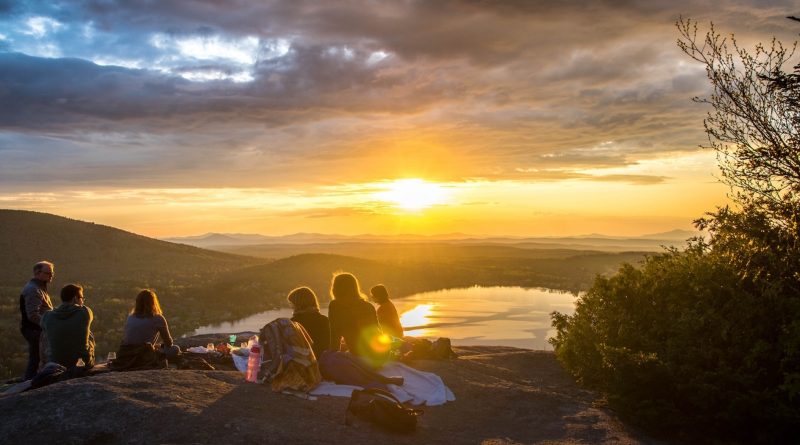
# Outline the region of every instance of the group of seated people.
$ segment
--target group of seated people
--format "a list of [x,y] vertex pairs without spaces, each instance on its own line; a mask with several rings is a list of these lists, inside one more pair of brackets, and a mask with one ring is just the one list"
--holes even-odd
[[393,343],[401,342],[403,331],[396,309],[390,300],[385,286],[378,285],[371,288],[372,300],[379,305],[377,309],[363,296],[357,278],[349,273],[338,273],[333,278],[330,291],[331,298],[327,317],[321,314],[318,299],[311,288],[301,286],[291,291],[287,298],[293,309],[292,321],[301,325],[310,338],[311,347],[316,358],[323,378],[337,383],[382,388],[389,384],[403,385],[402,379],[384,376],[374,371],[390,358],[389,354]]
[[374,286],[370,291],[372,298],[378,305],[377,309],[369,303],[361,292],[359,284],[355,276],[349,273],[339,273],[334,276],[331,286],[331,298],[327,317],[321,314],[318,300],[312,289],[305,287],[300,287],[291,291],[287,298],[293,309],[292,321],[300,323],[308,333],[312,340],[312,347],[316,357],[320,358],[324,351],[348,351],[355,355],[369,357],[375,355],[374,341],[384,341],[403,337],[403,331],[396,308],[390,300],[385,286],[381,285]]
[[[320,370],[325,374],[326,369],[337,369],[336,365],[325,368],[324,363],[333,363],[347,360],[364,366],[367,373],[370,367],[375,368],[384,360],[390,343],[403,337],[403,330],[396,310],[384,285],[374,286],[370,291],[373,300],[378,304],[377,310],[362,293],[356,277],[348,272],[334,275],[330,288],[331,300],[327,316],[321,314],[318,299],[311,288],[302,287],[292,290],[287,298],[293,309],[292,321],[301,325],[308,334],[313,352],[320,363]],[[54,309],[46,291],[54,273],[54,266],[48,262],[39,262],[34,267],[34,277],[23,290],[20,300],[20,309],[22,313],[22,333],[28,342],[30,358],[25,378],[30,380],[46,362],[54,362],[69,369],[77,367],[90,368],[95,364],[94,339],[90,329],[94,314],[84,303],[83,287],[76,284],[68,284],[61,289],[60,296],[62,303]],[[125,322],[120,351],[145,345],[155,345],[160,341],[158,349],[169,361],[181,353],[179,346],[173,344],[167,321],[162,313],[156,292],[146,289],[138,293],[134,306]],[[391,382],[376,374],[368,374],[370,378],[386,383]]]

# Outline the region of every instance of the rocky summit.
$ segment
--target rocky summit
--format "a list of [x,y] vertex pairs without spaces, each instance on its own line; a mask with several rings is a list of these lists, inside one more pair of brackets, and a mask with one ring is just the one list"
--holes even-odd
[[268,385],[247,384],[240,373],[233,371],[193,371],[173,369],[131,372],[115,372],[69,380],[21,393],[0,397],[0,437],[8,444],[128,444],[205,444],[298,443],[364,445],[377,443],[422,444],[618,443],[625,444],[656,443],[618,420],[594,393],[577,387],[556,361],[552,353],[501,347],[456,347],[459,358],[446,361],[419,361],[412,364],[415,368],[439,374],[455,394],[456,400],[441,406],[425,407],[416,432],[408,435],[390,434],[358,420],[350,425],[343,424],[348,398],[323,397],[311,401],[271,391]]

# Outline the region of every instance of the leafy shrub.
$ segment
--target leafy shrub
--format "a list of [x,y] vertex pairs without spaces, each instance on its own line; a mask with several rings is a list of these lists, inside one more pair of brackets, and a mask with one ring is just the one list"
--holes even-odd
[[[577,301],[575,315],[552,314],[557,336],[551,340],[560,361],[581,383],[607,392],[610,404],[635,421],[661,431],[681,434],[690,431],[768,441],[790,437],[800,424],[798,358],[800,339],[800,295],[791,291],[798,281],[788,271],[785,251],[764,249],[761,241],[775,241],[776,228],[758,225],[759,212],[734,213],[722,208],[714,217],[712,243],[694,240],[685,251],[670,250],[647,258],[640,269],[627,264],[610,278],[598,277],[590,290]],[[740,224],[735,226],[730,218],[735,218]]]

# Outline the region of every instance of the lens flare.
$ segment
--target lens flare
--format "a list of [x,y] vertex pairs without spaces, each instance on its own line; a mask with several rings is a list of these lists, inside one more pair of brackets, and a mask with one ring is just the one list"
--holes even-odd
[[370,349],[377,353],[385,353],[389,351],[391,347],[391,337],[385,334],[380,334],[371,338],[369,343]]

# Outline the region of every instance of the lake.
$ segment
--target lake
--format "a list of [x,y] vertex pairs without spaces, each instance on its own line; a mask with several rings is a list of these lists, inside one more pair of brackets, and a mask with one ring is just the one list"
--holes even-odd
[[[518,287],[488,287],[475,286],[467,288],[457,288],[416,294],[408,297],[393,300],[405,329],[406,335],[431,338],[449,337],[455,345],[488,345],[511,346],[538,350],[553,349],[547,342],[548,337],[554,335],[549,314],[554,310],[572,315],[576,298],[573,294],[541,288],[529,289]],[[262,312],[234,322],[204,326],[196,330],[192,335],[249,331],[257,331],[271,320],[280,317],[291,317],[292,309],[284,308]],[[322,313],[327,314],[327,307],[322,307]]]

